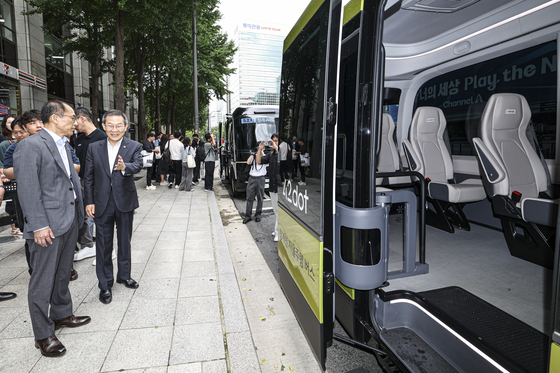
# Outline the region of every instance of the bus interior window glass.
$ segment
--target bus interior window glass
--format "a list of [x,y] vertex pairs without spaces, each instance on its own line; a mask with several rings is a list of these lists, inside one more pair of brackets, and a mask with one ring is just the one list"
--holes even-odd
[[236,118],[235,123],[235,127],[236,143],[238,147],[236,151],[250,151],[256,148],[255,135],[255,124],[253,123],[251,118]]
[[275,133],[276,129],[276,122],[274,117],[257,117],[253,119],[256,121],[255,129],[255,133],[257,142],[257,145],[262,141],[270,140],[271,136]]
[[472,145],[472,137],[478,137],[479,124],[486,102],[494,93],[514,93],[523,95],[528,101],[531,111],[531,118],[540,148],[545,159],[554,159],[556,150],[557,76],[556,60],[557,52],[557,41],[552,41],[482,62],[435,77],[422,85],[416,95],[414,109],[421,106],[439,107],[446,117],[447,127],[453,155],[475,155]]
[[[280,100],[280,135],[286,138],[296,137],[304,140],[304,145],[309,156],[309,166],[298,166],[296,182],[288,182],[284,189],[286,195],[298,196],[294,203],[291,198],[280,199],[283,206],[300,219],[315,233],[320,234],[321,230],[320,211],[311,211],[306,206],[312,203],[319,207],[322,193],[321,186],[321,173],[323,145],[322,135],[325,73],[326,43],[328,30],[329,2],[324,2],[297,36],[286,49],[283,56],[283,61]],[[302,184],[304,175],[306,184]],[[292,200],[291,204],[288,199]]]
[[342,59],[341,64],[339,102],[339,119],[337,129],[337,167],[336,190],[336,200],[341,203],[350,207],[354,207],[354,147],[350,145],[353,143],[355,134],[355,100],[356,88],[357,66],[357,52],[353,52]]

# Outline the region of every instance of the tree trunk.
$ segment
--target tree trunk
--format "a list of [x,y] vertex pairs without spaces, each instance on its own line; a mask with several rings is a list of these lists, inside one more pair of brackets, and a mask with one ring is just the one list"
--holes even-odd
[[173,94],[172,99],[171,116],[171,120],[173,132],[174,132],[177,130],[176,125],[176,96],[177,95]]
[[[169,134],[171,133],[171,100],[172,102],[171,89],[170,84],[168,84],[167,100],[166,113],[166,133]],[[170,83],[171,79],[171,75],[170,74],[168,80]]]
[[160,72],[159,67],[160,66],[156,65],[155,78],[155,94],[156,100],[155,98],[156,104],[155,102],[156,108],[155,112],[156,118],[156,129],[157,131],[161,131],[161,113],[160,106],[161,102],[160,83]]
[[93,124],[99,127],[99,121],[98,123],[99,113],[99,78],[100,64],[99,60],[100,58],[99,54],[96,54],[95,58],[92,64],[92,78],[91,105],[93,117]]
[[[153,86],[153,75],[151,71],[148,73],[149,79],[145,95],[148,97],[150,101],[148,107],[150,110],[150,119],[153,121],[155,113],[155,95],[153,89],[149,88]],[[153,128],[157,131],[157,125]]]
[[[94,55],[93,61],[89,61],[92,66],[92,85],[90,95],[91,93],[91,105],[93,117],[93,124],[99,127],[99,83],[98,85],[100,66],[100,60],[102,52],[102,48]],[[99,29],[96,22],[94,22],[93,31],[94,35],[90,35],[90,37],[94,37],[97,42],[99,33]]]
[[138,82],[138,121],[137,121],[139,136],[139,140],[143,141],[146,137],[148,131],[146,123],[145,112],[145,103],[144,80],[145,64],[142,41],[142,37],[140,35],[136,35],[136,59],[137,61],[136,70]]
[[115,108],[124,112],[125,110],[124,76],[124,24],[123,19],[124,15],[122,10],[117,12],[116,23],[115,52],[115,71],[114,75],[115,85]]

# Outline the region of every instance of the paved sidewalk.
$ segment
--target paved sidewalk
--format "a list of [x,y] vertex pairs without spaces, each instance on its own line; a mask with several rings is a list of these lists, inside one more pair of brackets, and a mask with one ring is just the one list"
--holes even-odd
[[[230,208],[227,193],[216,179],[216,193],[205,193],[200,184],[192,194],[157,185],[156,191],[145,191],[145,177],[137,181],[140,204],[135,216],[132,243],[132,276],[141,286],[135,291],[118,284],[113,287],[113,302],[108,305],[100,304],[95,268],[89,259],[74,263],[80,277],[70,284],[75,314],[92,316],[92,323],[76,329],[63,328],[55,333],[69,351],[61,358],[43,358],[35,347],[27,304],[27,288],[29,278],[22,239],[0,244],[0,291],[11,291],[19,294],[15,300],[0,302],[0,372],[114,372],[118,371],[207,373],[214,372],[246,373],[291,370],[303,372],[320,371],[287,302],[246,227],[232,215],[225,228],[219,211]],[[9,231],[2,231],[0,237],[9,235]],[[266,313],[268,322],[259,319]],[[274,305],[270,308],[270,298],[274,298]],[[249,260],[239,257],[250,254]]]

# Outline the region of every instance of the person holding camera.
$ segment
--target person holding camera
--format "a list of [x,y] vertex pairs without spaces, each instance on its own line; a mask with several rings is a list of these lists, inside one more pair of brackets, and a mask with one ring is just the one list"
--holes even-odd
[[246,193],[246,211],[243,224],[247,224],[251,219],[253,204],[256,195],[257,198],[257,206],[255,216],[255,221],[260,223],[262,216],[262,209],[264,197],[265,179],[267,171],[267,165],[261,164],[261,159],[264,154],[265,142],[261,141],[257,150],[256,154],[251,154],[247,161],[247,165],[251,165]]
[[269,186],[269,192],[276,221],[274,230],[272,233],[275,242],[278,242],[278,186],[281,182],[280,169],[280,162],[278,142],[279,140],[278,134],[274,133],[271,137],[271,141],[268,141],[266,145],[271,147],[272,149],[263,156],[260,151],[256,155],[256,162],[263,165],[268,164]]

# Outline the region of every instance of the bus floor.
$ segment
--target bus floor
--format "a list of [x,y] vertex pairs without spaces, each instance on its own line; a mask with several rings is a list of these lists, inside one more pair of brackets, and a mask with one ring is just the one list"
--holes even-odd
[[[384,291],[405,290],[417,292],[457,285],[543,333],[547,333],[550,326],[550,295],[552,291],[552,271],[545,268],[510,255],[502,232],[471,224],[471,231],[457,230],[452,234],[427,226],[426,231],[426,261],[429,265],[429,273],[413,277],[390,280],[390,285]],[[390,215],[390,240],[389,271],[402,268],[402,214]]]

